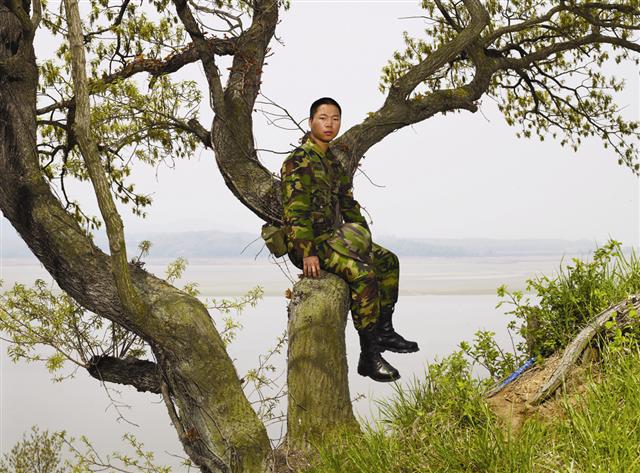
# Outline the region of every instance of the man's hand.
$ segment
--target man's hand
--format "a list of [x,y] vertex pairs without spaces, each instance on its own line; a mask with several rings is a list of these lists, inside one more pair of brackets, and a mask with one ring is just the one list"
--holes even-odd
[[318,256],[309,256],[303,258],[303,272],[304,276],[315,278],[315,277],[319,277],[320,273],[320,267],[319,260]]

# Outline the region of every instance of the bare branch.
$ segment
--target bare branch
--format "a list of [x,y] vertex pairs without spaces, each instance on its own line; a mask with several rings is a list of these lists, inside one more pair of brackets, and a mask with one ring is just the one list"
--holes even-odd
[[552,44],[530,53],[520,58],[505,58],[498,59],[495,63],[499,69],[518,69],[527,67],[534,63],[545,59],[553,55],[561,52],[579,48],[581,46],[593,44],[610,44],[620,46],[636,52],[640,52],[640,44],[631,41],[616,37],[610,37],[595,32],[588,35],[572,40]]
[[567,10],[567,6],[563,4],[559,4],[551,9],[543,15],[539,16],[534,16],[524,21],[499,28],[495,30],[485,38],[483,38],[483,44],[487,46],[494,42],[498,38],[505,35],[524,30],[533,26],[541,24],[551,19],[558,12]]

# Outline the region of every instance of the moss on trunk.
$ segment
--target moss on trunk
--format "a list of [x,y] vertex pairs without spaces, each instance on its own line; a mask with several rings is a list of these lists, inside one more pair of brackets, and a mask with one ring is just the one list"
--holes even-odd
[[345,330],[350,301],[348,285],[340,277],[324,272],[319,279],[304,278],[294,285],[292,299],[288,307],[288,397],[287,439],[290,445],[299,449],[307,449],[310,441],[338,427],[343,427],[358,430],[359,426],[353,414],[349,390],[345,340]]

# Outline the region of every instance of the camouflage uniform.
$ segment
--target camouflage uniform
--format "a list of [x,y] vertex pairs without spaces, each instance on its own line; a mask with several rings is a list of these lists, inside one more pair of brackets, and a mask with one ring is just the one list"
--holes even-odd
[[298,268],[303,269],[302,258],[308,256],[318,256],[321,268],[340,276],[348,282],[351,293],[351,312],[355,329],[360,330],[377,321],[381,310],[392,309],[398,299],[399,261],[395,254],[373,242],[371,259],[367,262],[347,256],[333,249],[326,241],[342,221],[359,223],[368,229],[368,225],[361,213],[359,203],[353,198],[351,182],[342,165],[329,148],[325,154],[310,138],[302,146],[295,149],[284,162],[281,169],[281,182],[284,211],[284,220],[289,258]]

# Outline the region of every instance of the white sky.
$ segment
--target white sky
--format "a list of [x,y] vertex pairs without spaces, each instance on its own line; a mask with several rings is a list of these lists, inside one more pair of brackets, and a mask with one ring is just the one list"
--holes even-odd
[[[629,170],[617,165],[617,157],[597,140],[587,141],[577,153],[550,139],[543,142],[515,138],[516,128],[508,127],[491,99],[485,98],[479,111],[434,116],[431,120],[397,131],[368,151],[362,167],[377,187],[360,174],[355,176],[354,195],[373,218],[373,234],[403,237],[464,238],[586,238],[601,242],[611,236],[627,244],[639,244],[639,185]],[[401,19],[422,14],[418,2],[316,2],[293,0],[291,9],[283,15],[275,33],[285,45],[272,40],[272,55],[266,60],[261,93],[284,107],[298,120],[306,119],[311,102],[324,95],[335,98],[343,109],[342,133],[381,106],[384,96],[377,90],[381,69],[396,50],[403,50],[402,31],[406,30],[415,36],[423,34],[423,19]],[[153,193],[154,202],[145,221],[122,209],[126,232],[218,229],[259,233],[261,221],[232,195],[223,182],[211,150],[199,151],[191,161],[177,162],[174,170],[161,165],[156,182],[156,170],[141,164],[133,172],[139,192]],[[257,147],[283,151],[300,136],[268,124],[261,112],[254,113]],[[626,118],[638,118],[639,96],[638,69],[629,62],[616,74],[627,79],[627,90],[618,97]],[[80,200],[91,213],[98,215],[93,192],[87,184],[69,185],[71,195]],[[206,87],[201,65],[195,63],[180,71],[179,77],[194,79]],[[277,172],[284,156],[262,152],[261,159],[270,170]],[[43,35],[38,39],[38,58],[49,57],[53,42]],[[212,116],[205,93],[200,120],[208,128]],[[226,72],[230,58],[221,58],[219,68]]]

